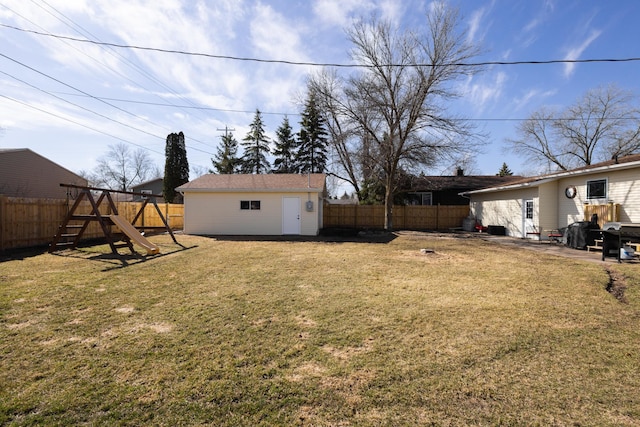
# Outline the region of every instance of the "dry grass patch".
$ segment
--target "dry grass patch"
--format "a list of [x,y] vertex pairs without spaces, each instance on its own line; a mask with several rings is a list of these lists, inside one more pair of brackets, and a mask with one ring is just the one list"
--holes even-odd
[[[570,425],[632,425],[640,423],[640,405],[635,397],[640,386],[637,368],[640,364],[640,275],[635,264],[611,265],[625,280],[624,305],[606,291],[610,276],[602,265],[497,246],[489,242],[406,233],[387,243],[331,242],[237,241],[178,236],[186,251],[164,236],[151,237],[161,246],[162,256],[113,258],[105,245],[60,254],[37,254],[0,262],[0,424],[17,425],[372,425]],[[434,249],[433,253],[420,253],[421,248]]]

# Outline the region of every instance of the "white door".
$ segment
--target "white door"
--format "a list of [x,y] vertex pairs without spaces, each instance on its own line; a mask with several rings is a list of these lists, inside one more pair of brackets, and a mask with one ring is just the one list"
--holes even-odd
[[522,237],[528,238],[529,237],[539,237],[535,234],[530,234],[538,231],[535,225],[534,218],[534,203],[533,199],[523,199],[523,233]]
[[287,235],[299,235],[301,230],[300,211],[300,198],[296,197],[283,197],[282,234]]

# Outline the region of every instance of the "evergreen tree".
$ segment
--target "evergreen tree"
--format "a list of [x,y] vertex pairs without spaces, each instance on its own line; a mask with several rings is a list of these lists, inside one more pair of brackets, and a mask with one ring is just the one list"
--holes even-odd
[[512,176],[513,174],[512,172],[507,165],[506,162],[503,162],[503,164],[498,174],[497,175],[502,177],[507,176]]
[[257,109],[249,131],[241,144],[244,149],[244,153],[241,164],[241,171],[244,173],[256,173],[254,174],[268,173],[270,166],[266,156],[270,151],[268,143],[269,141],[265,134],[264,124],[259,110]]
[[301,125],[301,129],[298,135],[298,152],[296,158],[297,167],[299,172],[306,173],[317,173],[325,171],[327,160],[327,134],[325,122],[319,110],[314,95],[310,94],[306,103],[305,108],[302,114]]
[[297,173],[295,161],[296,155],[296,139],[287,116],[285,116],[281,125],[276,131],[276,135],[275,148],[273,152],[275,157],[273,173]]
[[215,170],[210,170],[210,173],[229,174],[237,173],[239,168],[240,160],[237,156],[238,143],[231,132],[226,133],[221,137],[222,145],[218,147],[216,157],[211,159],[214,169]]
[[170,203],[174,202],[178,194],[175,189],[179,186],[189,181],[189,168],[187,158],[185,140],[183,132],[179,132],[178,134],[174,133],[169,134],[166,139],[165,156],[166,157],[163,184],[163,193],[165,202]]

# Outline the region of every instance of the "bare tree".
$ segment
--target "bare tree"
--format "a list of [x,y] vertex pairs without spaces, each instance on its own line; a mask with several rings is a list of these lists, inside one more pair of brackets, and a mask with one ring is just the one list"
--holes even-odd
[[98,159],[98,164],[90,179],[93,185],[121,191],[129,191],[132,186],[144,182],[162,175],[158,166],[153,164],[147,152],[142,149],[131,151],[127,145],[123,143],[109,146],[109,151],[102,157]]
[[518,139],[507,139],[507,145],[516,152],[523,155],[529,160],[552,169],[566,170],[617,157],[636,153],[640,151],[640,111],[634,103],[636,99],[632,93],[623,90],[614,85],[610,85],[590,90],[572,105],[561,111],[555,111],[543,108],[535,112],[517,127]]
[[326,71],[310,78],[309,89],[315,93],[327,120],[327,127],[336,156],[346,179],[360,193],[362,183],[369,178],[379,179],[385,186],[385,229],[392,229],[392,205],[399,171],[419,165],[431,165],[444,156],[469,149],[468,142],[474,135],[468,122],[458,120],[447,112],[444,103],[458,95],[451,83],[476,71],[473,67],[463,64],[479,52],[458,30],[459,20],[457,12],[442,3],[433,5],[427,15],[426,32],[401,31],[388,22],[373,19],[356,23],[346,32],[353,47],[351,55],[355,63],[361,66],[360,72],[344,78]]

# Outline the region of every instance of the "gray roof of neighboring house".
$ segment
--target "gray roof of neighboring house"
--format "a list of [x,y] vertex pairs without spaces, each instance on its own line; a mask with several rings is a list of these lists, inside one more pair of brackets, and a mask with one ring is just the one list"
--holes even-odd
[[185,192],[324,192],[325,186],[326,174],[207,174],[193,180],[177,188],[178,191]]
[[158,177],[132,186],[133,189],[146,186],[153,184],[160,183],[164,182],[162,177]]
[[70,184],[88,186],[87,180],[79,175],[38,154],[27,148],[15,148],[7,149],[0,149],[0,194],[11,197],[46,198],[54,198],[59,199],[66,198],[69,194],[68,188],[62,188],[60,184]]
[[566,171],[560,171],[534,177],[526,178],[509,183],[505,185],[498,185],[487,188],[464,192],[463,194],[469,194],[502,191],[528,187],[536,187],[542,184],[553,181],[572,176],[577,176],[603,172],[611,170],[621,170],[640,167],[640,153],[628,156],[616,158],[606,161],[590,165],[583,166],[578,168]]
[[520,176],[476,175],[456,175],[452,176],[421,176],[417,177],[412,180],[411,191],[432,191],[455,190],[460,191],[481,189],[498,185],[504,185],[524,178]]

